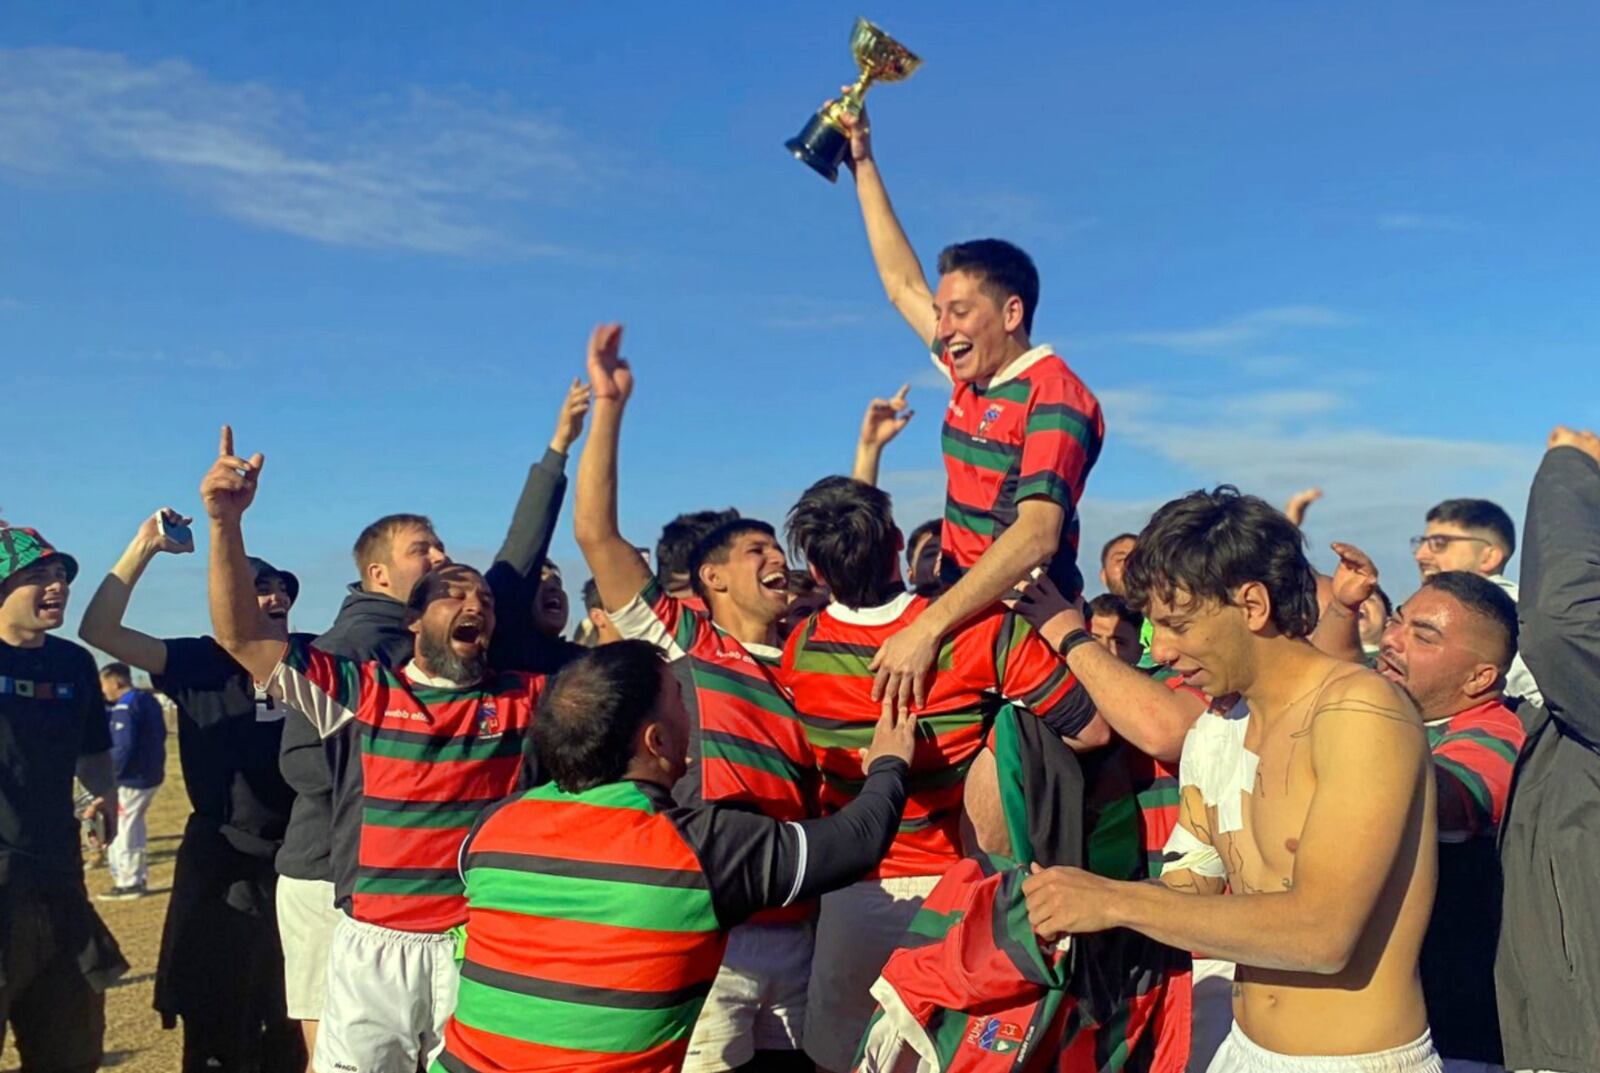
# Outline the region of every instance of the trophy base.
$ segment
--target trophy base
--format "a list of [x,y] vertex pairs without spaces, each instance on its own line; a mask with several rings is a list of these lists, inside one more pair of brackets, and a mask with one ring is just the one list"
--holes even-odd
[[785,143],[785,147],[799,160],[831,182],[837,182],[838,168],[849,149],[849,139],[844,132],[826,120],[821,113],[814,114],[799,134]]

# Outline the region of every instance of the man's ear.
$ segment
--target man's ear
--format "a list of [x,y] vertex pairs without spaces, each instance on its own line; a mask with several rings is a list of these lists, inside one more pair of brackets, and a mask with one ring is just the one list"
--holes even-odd
[[1023,325],[1025,308],[1021,296],[1011,295],[1001,307],[1003,326],[1008,333],[1014,333],[1020,331]]
[[1474,666],[1464,686],[1467,695],[1474,697],[1480,697],[1492,691],[1499,683],[1502,676],[1499,668],[1493,664],[1485,663],[1479,663]]
[[670,749],[660,722],[651,719],[640,731],[640,743],[654,763],[665,771],[672,770],[672,762],[669,756]]
[[1251,581],[1243,584],[1236,590],[1234,602],[1244,613],[1247,626],[1252,632],[1260,633],[1269,628],[1272,618],[1272,603],[1270,595],[1265,585],[1258,581]]
[[1480,556],[1480,564],[1481,572],[1486,575],[1497,574],[1503,569],[1508,558],[1503,548],[1493,544],[1489,544],[1484,546]]

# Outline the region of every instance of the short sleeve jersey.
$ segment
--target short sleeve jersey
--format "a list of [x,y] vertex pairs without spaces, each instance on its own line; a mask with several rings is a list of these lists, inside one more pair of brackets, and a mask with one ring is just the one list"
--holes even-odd
[[1076,564],[1079,535],[1077,508],[1089,474],[1100,453],[1106,431],[1099,401],[1048,344],[1025,352],[982,387],[954,380],[950,365],[937,346],[932,360],[953,385],[942,432],[942,450],[947,478],[946,504],[941,541],[941,555],[961,570],[970,569],[999,536],[1017,520],[1019,502],[1042,497],[1060,505],[1064,514],[1059,549],[1047,571],[1068,598],[1079,596],[1084,585]]
[[[423,687],[376,661],[360,662],[330,655],[296,638],[267,685],[274,697],[305,715],[325,738],[346,727],[361,775],[358,802],[341,802],[340,818],[359,825],[355,858],[333,860],[337,895],[357,920],[405,931],[442,932],[465,922],[466,903],[457,865],[457,851],[481,812],[517,789],[528,735],[545,676],[504,671],[466,689]],[[350,843],[336,836],[335,846]]]
[[[1070,735],[1080,732],[1096,714],[1093,702],[1061,660],[1022,618],[997,606],[944,639],[926,705],[918,711],[918,738],[907,781],[907,803],[898,834],[875,876],[885,877],[940,875],[961,857],[960,823],[965,777],[1002,702],[1020,704],[1048,722],[1054,732]],[[881,644],[923,614],[929,599],[905,593],[878,608],[852,609],[834,605],[813,616],[789,636],[781,670],[821,773],[821,802],[825,813],[835,813],[858,794],[864,779],[859,752],[870,744],[882,706],[870,696],[875,678],[869,665]]]
[[82,887],[82,864],[78,826],[73,813],[73,781],[78,758],[110,751],[111,743],[104,701],[93,656],[83,647],[48,635],[38,648],[14,647],[0,640],[0,885],[25,875],[38,885]]

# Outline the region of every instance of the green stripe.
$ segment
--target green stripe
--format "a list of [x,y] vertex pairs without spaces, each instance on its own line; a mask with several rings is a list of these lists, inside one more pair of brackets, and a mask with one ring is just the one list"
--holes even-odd
[[337,664],[339,672],[339,688],[340,694],[336,699],[341,706],[354,711],[359,700],[361,689],[361,665],[356,660],[340,659]]
[[1477,772],[1448,758],[1435,757],[1436,765],[1450,775],[1464,787],[1477,806],[1485,821],[1492,816],[1492,801],[1487,786]]
[[1136,798],[1140,808],[1147,810],[1157,810],[1176,807],[1180,801],[1181,795],[1179,786],[1174,782],[1162,779],[1158,784],[1137,792]]
[[873,673],[870,669],[870,657],[848,653],[829,651],[818,651],[807,646],[803,643],[797,647],[793,669],[797,672],[850,677],[873,678]]
[[794,719],[794,710],[787,700],[770,687],[764,689],[753,680],[742,678],[735,673],[718,668],[697,659],[691,668],[695,683],[698,688],[736,698],[785,719]]
[[463,977],[460,981],[455,1015],[462,1023],[486,1032],[541,1045],[580,1051],[619,1054],[635,1053],[688,1037],[705,999],[696,996],[680,1005],[658,1010],[635,1010],[578,1003],[514,993]]
[[1493,752],[1509,763],[1515,763],[1518,757],[1518,750],[1507,741],[1482,728],[1469,728],[1447,734],[1440,740],[1439,745],[1446,745],[1456,741],[1466,741],[1475,743]]
[[369,895],[461,895],[465,890],[459,878],[448,876],[414,878],[357,876],[354,885],[354,893]]
[[433,811],[385,809],[363,806],[363,825],[396,828],[470,828],[483,811],[483,806],[473,806],[456,809]]
[[1029,415],[1026,427],[1026,434],[1030,435],[1045,431],[1058,431],[1067,433],[1080,442],[1088,439],[1087,425],[1080,419],[1061,412],[1041,412],[1036,410]]
[[619,808],[654,813],[655,807],[633,782],[617,781],[575,794],[565,792],[552,782],[522,794],[522,800],[566,802],[604,808]]
[[982,536],[993,536],[996,528],[996,520],[991,516],[971,511],[952,501],[947,499],[944,519]]
[[1011,380],[998,385],[994,385],[975,392],[982,398],[989,400],[996,400],[1016,402],[1026,402],[1031,390],[1029,383],[1025,380]]
[[1017,486],[1015,498],[1018,502],[1031,497],[1045,497],[1070,508],[1074,492],[1067,481],[1054,472],[1045,471],[1020,480]]
[[381,733],[362,736],[361,741],[364,754],[390,759],[432,763],[463,761],[484,761],[501,757],[521,755],[524,749],[521,732],[508,732],[497,738],[407,739],[385,736]]
[[1009,472],[1017,463],[1017,455],[1013,452],[985,444],[979,444],[965,441],[947,432],[942,439],[942,448],[946,457],[983,469],[1002,474]]
[[963,918],[964,910],[954,910],[948,913],[943,913],[923,907],[919,910],[913,918],[907,929],[908,934],[935,941],[943,940],[949,931],[955,927]]
[[707,889],[673,888],[620,881],[551,876],[530,872],[481,867],[469,869],[468,884],[473,907],[604,925],[676,933],[714,930],[719,927]]
[[702,757],[704,761],[716,760],[765,772],[789,781],[799,781],[802,774],[794,764],[787,762],[781,757],[754,747],[745,747],[733,742],[702,737]]
[[[876,723],[865,721],[847,727],[821,726],[802,720],[807,738],[813,745],[821,748],[858,749],[870,742]],[[916,733],[922,739],[941,737],[982,722],[985,716],[981,709],[967,709],[960,712],[918,716]]]

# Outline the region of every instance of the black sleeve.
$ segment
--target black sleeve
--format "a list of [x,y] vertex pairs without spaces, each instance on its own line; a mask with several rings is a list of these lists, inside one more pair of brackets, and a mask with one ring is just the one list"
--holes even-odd
[[78,755],[84,757],[110,752],[112,745],[108,718],[94,658],[87,650],[79,648],[78,668],[74,671],[75,689],[80,697],[81,721]]
[[838,813],[827,818],[794,823],[717,805],[677,810],[676,822],[703,865],[719,921],[731,928],[759,910],[792,904],[854,883],[879,863],[892,843],[905,805],[907,764],[895,757],[876,760],[859,796]]
[[1560,447],[1547,453],[1532,485],[1525,523],[1519,601],[1521,655],[1539,686],[1551,716],[1590,742],[1600,742],[1600,601],[1595,598],[1600,589],[1600,468],[1588,455],[1574,448]]
[[329,794],[333,787],[328,755],[324,740],[312,722],[296,711],[290,709],[284,718],[279,749],[279,770],[284,780],[297,794],[314,796]]
[[170,695],[174,691],[189,689],[219,689],[232,677],[244,673],[243,669],[213,638],[207,637],[164,639],[167,657],[166,670],[160,675],[152,675],[152,685],[155,690]]
[[496,645],[509,659],[499,659],[491,652],[491,663],[501,670],[528,659],[512,654],[534,642],[533,604],[539,585],[539,572],[548,552],[566,489],[566,456],[549,448],[539,463],[531,466],[504,541],[486,576],[496,601]]

